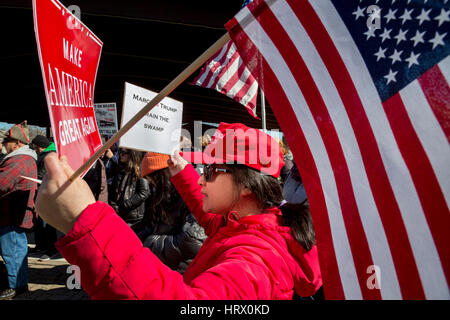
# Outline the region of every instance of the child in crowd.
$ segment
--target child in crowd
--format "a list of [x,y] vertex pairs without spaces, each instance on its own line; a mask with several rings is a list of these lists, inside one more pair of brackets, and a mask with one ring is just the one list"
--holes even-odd
[[[44,180],[37,198],[36,210],[49,223],[67,235],[56,243],[59,250],[69,263],[80,266],[82,276],[81,280],[84,290],[95,299],[292,299],[295,292],[298,296],[305,297],[313,295],[322,285],[316,246],[311,241],[306,249],[294,236],[295,231],[284,223],[282,214],[278,206],[282,200],[282,190],[277,179],[284,164],[278,143],[264,132],[241,125],[221,123],[210,143],[201,154],[175,152],[168,162],[174,185],[208,236],[202,247],[183,275],[167,267],[149,250],[144,248],[138,237],[115,213],[110,206],[101,202],[96,202],[86,183],[81,179],[70,182],[69,178],[74,173],[63,156],[61,161],[55,156],[46,157],[48,177]],[[207,165],[201,177],[184,158]]]

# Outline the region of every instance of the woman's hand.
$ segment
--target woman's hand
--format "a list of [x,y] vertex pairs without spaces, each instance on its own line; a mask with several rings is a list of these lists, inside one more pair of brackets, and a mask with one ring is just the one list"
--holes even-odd
[[107,149],[105,153],[106,157],[109,159],[110,159],[114,156],[113,152],[109,149]]
[[44,161],[47,172],[39,189],[35,207],[39,216],[48,223],[65,234],[71,230],[76,220],[87,206],[96,202],[96,201],[88,185],[83,179],[79,178],[72,182],[69,179],[74,172],[69,165],[65,156],[58,160],[57,153],[51,153],[46,156]]
[[168,161],[167,160],[169,170],[172,176],[176,175],[178,173],[183,170],[188,163],[187,161],[180,156],[179,151],[175,151],[173,155],[171,156],[170,157]]

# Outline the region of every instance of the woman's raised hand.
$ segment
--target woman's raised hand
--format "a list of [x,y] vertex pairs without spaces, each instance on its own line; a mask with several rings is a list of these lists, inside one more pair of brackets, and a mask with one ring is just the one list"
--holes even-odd
[[176,175],[178,173],[183,170],[188,163],[186,160],[181,157],[178,150],[174,152],[175,153],[171,156],[170,157],[168,161],[167,160],[169,170],[172,176]]

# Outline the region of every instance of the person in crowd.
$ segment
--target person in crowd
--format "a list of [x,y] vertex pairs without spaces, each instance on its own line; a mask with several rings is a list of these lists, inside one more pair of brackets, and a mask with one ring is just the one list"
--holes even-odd
[[0,163],[6,155],[7,153],[5,148],[3,144],[4,137],[0,137]]
[[307,197],[305,189],[300,175],[296,164],[295,162],[289,173],[283,185],[283,197],[286,202],[294,204],[301,204],[307,201]]
[[140,229],[141,221],[144,217],[145,207],[145,201],[150,194],[150,190],[148,181],[140,176],[140,169],[142,158],[142,153],[139,151],[121,148],[119,151],[119,172],[114,176],[111,188],[111,193],[109,193],[109,203],[123,220],[134,230]]
[[[57,253],[57,251],[54,245],[57,240],[57,233],[55,228],[48,224],[38,216],[35,220],[33,228],[34,229],[35,241],[36,246],[28,252],[30,253],[40,253],[39,261],[44,261],[48,260]],[[54,143],[49,141],[44,135],[37,135],[32,141],[32,146],[37,154],[37,177],[41,181],[46,173],[46,169],[44,164],[44,160],[47,155],[53,152],[56,152],[56,148]]]
[[278,139],[283,155],[283,159],[285,163],[285,164],[281,170],[280,175],[281,182],[284,183],[290,171],[294,164],[292,152],[290,150],[287,144],[281,138],[279,141]]
[[119,151],[118,142],[117,142],[112,145],[110,149],[107,149],[102,157],[102,160],[104,164],[106,172],[108,189],[108,194],[112,193],[111,192],[111,188],[113,180],[116,174],[118,173],[119,169]]
[[[199,143],[200,147],[199,150],[195,150],[198,151],[203,151],[210,142],[211,141],[211,137],[209,134],[205,133],[205,134],[199,137],[198,138]],[[194,167],[199,174],[201,175],[203,172],[203,164],[199,163],[198,164],[194,164]]]
[[87,171],[83,178],[88,184],[92,191],[96,200],[102,201],[104,202],[108,202],[108,188],[106,171],[105,166],[102,159],[98,158],[94,163],[91,168]]
[[209,143],[211,139],[211,137],[209,134],[205,133],[204,135],[197,137],[198,144],[195,147],[195,151],[203,151],[204,149]]
[[47,155],[52,152],[56,152],[56,148],[54,143],[48,140],[45,136],[41,135],[36,135],[34,139],[33,137],[32,144],[33,148],[36,152],[38,155],[37,164],[38,174],[37,172],[38,177],[41,181],[43,177],[46,173],[46,169],[44,164],[44,160]]
[[[284,224],[281,212],[277,207],[282,200],[282,190],[277,179],[284,162],[277,143],[270,137],[261,138],[263,132],[247,135],[248,130],[255,130],[240,124],[221,124],[202,158],[206,164],[204,173],[200,178],[193,167],[183,158],[192,159],[191,155],[175,151],[168,162],[172,182],[208,236],[202,247],[183,275],[165,266],[150,250],[143,248],[141,241],[107,204],[96,201],[86,183],[81,179],[69,180],[73,172],[64,156],[60,161],[56,156],[45,159],[50,178],[44,182],[37,199],[36,209],[45,219],[66,234],[56,245],[69,263],[79,266],[82,274],[81,283],[85,291],[95,299],[292,299],[294,292],[300,296],[312,296],[322,284],[316,245],[312,245],[308,250],[294,238],[292,228]],[[272,154],[271,162],[261,158],[261,154]],[[228,142],[233,148],[227,148],[225,153],[219,149]]]
[[8,278],[8,288],[4,288],[0,293],[0,299],[10,299],[19,294],[28,291],[28,245],[27,241],[26,230],[32,228],[33,224],[34,209],[34,198],[36,190],[36,183],[23,178],[23,176],[37,179],[37,168],[36,164],[37,156],[35,151],[29,147],[30,140],[28,126],[15,125],[10,128],[4,141],[7,154],[0,164],[0,253],[6,266]]
[[190,151],[192,148],[192,142],[188,137],[181,135],[180,138],[180,142],[179,144],[180,150]]
[[143,159],[141,167],[141,175],[149,181],[151,193],[149,197],[146,201],[146,208],[144,216],[142,231],[137,234],[143,242],[144,246],[148,248],[164,263],[174,270],[184,274],[187,267],[198,252],[206,238],[204,231],[198,223],[171,182],[171,177],[167,162],[170,156],[163,154],[148,152]]

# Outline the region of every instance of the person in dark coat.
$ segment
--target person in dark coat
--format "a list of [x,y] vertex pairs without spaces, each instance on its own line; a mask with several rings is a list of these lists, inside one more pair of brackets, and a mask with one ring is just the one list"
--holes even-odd
[[46,173],[46,169],[44,164],[44,160],[47,155],[52,152],[56,152],[56,148],[54,143],[49,141],[45,136],[41,135],[37,135],[32,141],[33,148],[36,152],[38,154],[37,163],[37,171],[38,169],[37,175],[39,180],[42,180],[44,176]]
[[105,166],[101,158],[96,160],[96,161],[84,176],[83,178],[88,184],[96,200],[106,202],[108,202],[108,189],[106,171]]
[[109,202],[119,216],[135,231],[139,226],[144,216],[145,206],[145,201],[150,194],[149,184],[147,180],[141,177],[140,172],[140,168],[142,157],[142,153],[138,151],[126,149],[120,149],[119,154],[119,172],[114,176],[111,187],[111,193],[109,193]]
[[292,168],[294,164],[292,152],[290,150],[287,144],[283,140],[279,140],[279,144],[283,154],[283,159],[285,164],[281,170],[280,175],[280,179],[283,184],[286,180],[288,175]]
[[37,184],[21,177],[23,176],[37,179],[37,169],[36,164],[37,154],[27,145],[30,143],[28,126],[14,125],[10,129],[4,141],[7,154],[0,164],[0,254],[6,266],[9,288],[0,288],[0,300],[5,299],[10,299],[19,294],[28,290],[28,262],[27,258],[28,250],[28,245],[26,231],[33,226],[34,206],[34,198]]
[[164,263],[172,269],[177,271],[183,273],[200,249],[206,238],[203,228],[198,223],[177,191],[170,180],[171,175],[169,171],[167,162],[169,156],[163,154],[148,152],[143,159],[141,169],[141,174],[150,182],[151,190],[151,194],[146,202],[146,209],[143,222],[143,227],[138,234],[144,246],[148,248]]
[[[39,253],[39,260],[44,261],[48,260],[57,253],[54,243],[57,241],[57,234],[56,229],[46,223],[39,217],[37,217],[34,226],[35,241],[36,245],[35,248],[30,250],[30,253]],[[37,135],[32,141],[33,148],[38,155],[37,160],[37,176],[39,180],[42,180],[46,173],[44,162],[45,157],[51,153],[56,152],[55,144],[42,135]]]
[[283,197],[285,201],[290,203],[301,204],[307,201],[307,195],[300,175],[296,164],[294,162],[294,166],[291,169],[284,183],[283,188]]

